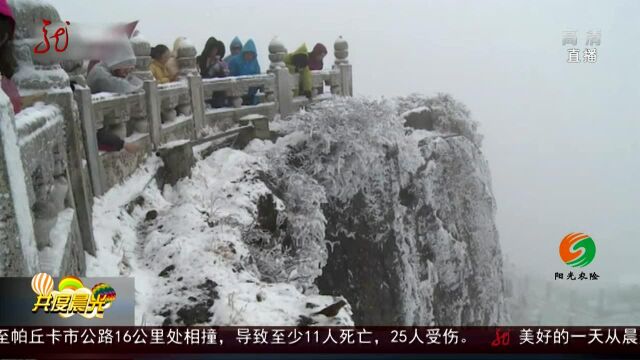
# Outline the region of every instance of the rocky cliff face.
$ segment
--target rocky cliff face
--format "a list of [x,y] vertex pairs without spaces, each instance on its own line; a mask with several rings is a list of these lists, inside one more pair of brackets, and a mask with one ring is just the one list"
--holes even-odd
[[267,157],[276,161],[286,158],[286,166],[322,185],[327,200],[322,207],[326,222],[325,236],[328,252],[320,261],[322,269],[315,283],[322,294],[343,295],[351,304],[355,324],[382,325],[402,324],[407,325],[487,325],[499,323],[502,312],[502,258],[494,221],[495,207],[488,167],[480,148],[480,138],[464,106],[443,95],[430,99],[414,96],[394,101],[370,101],[358,99],[342,99],[318,105],[286,122],[278,123],[278,131],[289,134],[288,145]]
[[[160,191],[149,185],[141,194],[141,186],[149,181],[135,175],[128,183],[110,190],[94,207],[94,223],[97,228],[98,257],[89,259],[88,275],[135,275],[140,299],[155,299],[137,306],[146,324],[281,325],[458,325],[491,325],[501,321],[503,299],[501,254],[494,222],[495,207],[487,165],[479,148],[480,140],[465,108],[446,95],[430,99],[413,97],[394,100],[334,99],[317,104],[285,121],[272,122],[272,130],[280,135],[273,141],[253,140],[244,150],[222,149],[195,164],[190,177]],[[328,318],[317,314],[318,310],[344,298],[348,304],[335,316]],[[120,206],[138,192],[140,201]]]

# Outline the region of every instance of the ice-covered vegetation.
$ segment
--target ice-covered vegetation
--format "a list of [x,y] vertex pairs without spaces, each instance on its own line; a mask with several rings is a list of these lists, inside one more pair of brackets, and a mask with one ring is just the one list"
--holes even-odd
[[[479,148],[480,138],[466,108],[445,94],[432,98],[415,96],[399,99],[336,98],[314,105],[288,119],[272,122],[271,128],[278,136],[275,141],[254,140],[245,150],[221,149],[196,164],[190,177],[159,191],[152,180],[156,158],[125,184],[110,191],[95,204],[94,218],[99,249],[88,275],[112,275],[116,273],[136,276],[139,322],[175,324],[258,324],[281,325],[310,324],[461,324],[489,325],[499,322],[503,313],[501,256],[494,221],[495,208],[487,164]],[[334,317],[312,314],[344,296],[349,304]],[[411,111],[418,116],[407,120]]]

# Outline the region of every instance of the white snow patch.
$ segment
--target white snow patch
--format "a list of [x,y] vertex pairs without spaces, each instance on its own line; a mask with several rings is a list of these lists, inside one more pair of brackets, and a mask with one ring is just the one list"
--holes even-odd
[[[158,325],[165,321],[165,311],[170,310],[172,322],[180,324],[186,320],[184,314],[197,305],[208,309],[210,316],[193,320],[191,324],[224,325],[296,325],[302,315],[312,317],[318,324],[353,325],[349,306],[345,306],[335,318],[309,315],[336,301],[332,296],[304,295],[292,283],[263,283],[259,272],[249,259],[251,255],[248,245],[243,242],[243,231],[255,223],[257,216],[257,200],[271,191],[260,181],[246,180],[247,171],[258,171],[266,166],[262,157],[225,147],[197,163],[190,178],[183,179],[174,187],[166,185],[162,194],[155,186],[148,186],[143,190],[144,205],[138,206],[129,214],[121,208],[138,193],[151,174],[144,171],[106,194],[94,204],[94,224],[98,246],[98,257],[89,259],[88,275],[109,275],[128,274],[136,278],[136,324]],[[148,210],[157,210],[158,216],[155,220],[143,221]],[[283,202],[276,198],[276,209],[284,209]],[[315,304],[314,309],[307,309],[306,303]],[[209,284],[209,290],[203,290],[203,284]]]
[[73,222],[75,211],[71,208],[67,208],[58,214],[56,222],[49,235],[51,245],[44,248],[39,252],[40,270],[54,276],[65,275],[59,273],[64,252],[71,230],[71,226]]

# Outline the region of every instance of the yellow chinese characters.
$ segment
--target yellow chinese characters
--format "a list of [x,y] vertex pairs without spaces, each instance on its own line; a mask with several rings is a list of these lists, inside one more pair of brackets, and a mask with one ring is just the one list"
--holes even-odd
[[103,318],[104,311],[109,308],[111,304],[115,299],[115,291],[108,284],[100,283],[90,290],[84,286],[79,278],[71,276],[67,276],[60,281],[59,287],[59,291],[52,291],[52,286],[47,286],[45,291],[42,291],[42,286],[38,285],[44,281],[49,281],[50,277],[46,274],[37,274],[32,281],[32,287],[37,296],[31,312],[36,313],[40,310],[46,313],[53,313],[65,318],[78,314],[88,319],[94,318]]

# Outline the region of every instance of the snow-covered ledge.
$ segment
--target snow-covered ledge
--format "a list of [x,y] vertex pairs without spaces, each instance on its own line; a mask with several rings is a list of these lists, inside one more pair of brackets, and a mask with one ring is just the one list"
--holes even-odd
[[0,262],[0,276],[17,276],[26,275],[38,271],[39,266],[38,262],[36,242],[33,226],[33,220],[29,204],[25,172],[22,164],[17,132],[14,123],[14,117],[11,103],[4,92],[0,90],[0,141],[1,145],[0,160],[0,244],[1,251]]

